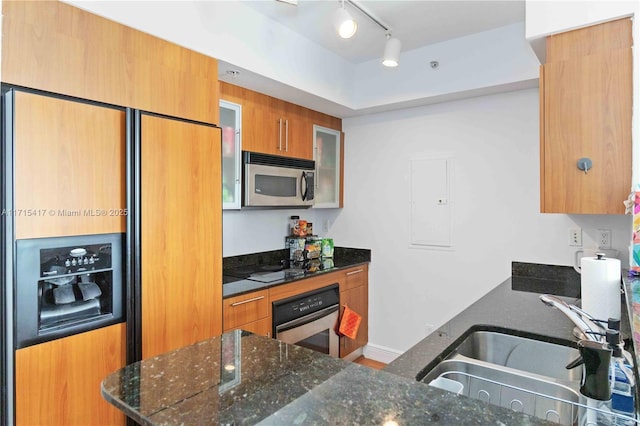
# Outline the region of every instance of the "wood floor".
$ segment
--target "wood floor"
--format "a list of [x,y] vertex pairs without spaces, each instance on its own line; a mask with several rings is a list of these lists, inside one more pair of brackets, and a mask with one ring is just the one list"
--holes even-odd
[[379,370],[385,367],[387,364],[370,359],[365,358],[364,356],[361,356],[354,360],[354,362],[355,362],[362,365]]

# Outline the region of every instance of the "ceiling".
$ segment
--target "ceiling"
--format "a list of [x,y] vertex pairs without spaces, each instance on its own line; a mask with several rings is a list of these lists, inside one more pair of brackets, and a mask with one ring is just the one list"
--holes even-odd
[[[394,36],[401,40],[403,52],[432,44],[524,21],[525,7],[524,0],[505,0],[499,1],[465,0],[353,0],[359,5],[379,20],[390,27]],[[273,20],[289,28],[304,37],[355,64],[382,57],[385,40],[385,31],[353,6],[345,1],[345,7],[358,24],[358,31],[352,39],[340,39],[333,26],[333,17],[341,3],[337,0],[298,0],[297,5],[275,0],[243,0],[243,2]]]

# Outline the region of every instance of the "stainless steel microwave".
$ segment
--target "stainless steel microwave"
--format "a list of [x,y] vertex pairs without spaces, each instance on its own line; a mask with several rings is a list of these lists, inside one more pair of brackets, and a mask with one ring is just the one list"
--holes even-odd
[[243,151],[243,207],[311,207],[314,203],[315,175],[315,162],[311,160],[292,158],[252,152]]

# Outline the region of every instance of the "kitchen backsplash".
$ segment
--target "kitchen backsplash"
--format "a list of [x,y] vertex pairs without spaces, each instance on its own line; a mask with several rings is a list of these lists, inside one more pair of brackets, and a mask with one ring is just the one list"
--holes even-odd
[[[289,251],[286,249],[280,249],[261,252],[257,252],[240,255],[223,257],[223,270],[226,270],[258,265],[278,265],[281,261],[289,258]],[[352,263],[371,262],[371,250],[367,249],[340,247],[334,247],[334,259],[339,262],[347,258]]]
[[512,262],[512,288],[515,290],[539,293],[548,293],[562,296],[580,298],[580,274],[571,266],[564,266],[519,262]]
[[297,215],[301,218],[313,223],[314,234],[323,237],[337,238],[331,232],[332,225],[340,213],[341,209],[309,209],[241,210],[224,210],[223,215],[223,257],[285,249],[285,237],[290,233],[290,219],[292,215]]

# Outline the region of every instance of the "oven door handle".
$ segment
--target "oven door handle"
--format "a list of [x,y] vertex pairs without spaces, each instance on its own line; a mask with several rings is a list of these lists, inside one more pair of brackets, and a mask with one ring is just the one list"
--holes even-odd
[[316,312],[294,320],[275,326],[276,333],[282,332],[298,327],[308,324],[339,310],[339,305],[336,304],[328,307]]

